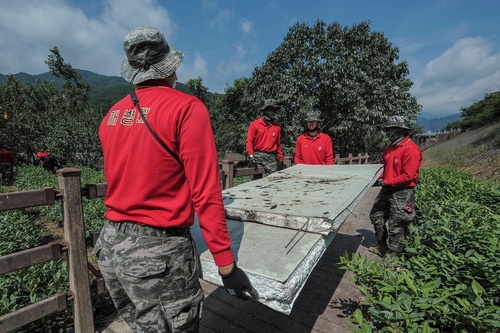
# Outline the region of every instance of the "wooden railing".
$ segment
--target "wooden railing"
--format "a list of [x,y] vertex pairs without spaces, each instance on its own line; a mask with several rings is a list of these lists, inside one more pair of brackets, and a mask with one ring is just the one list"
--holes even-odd
[[[48,298],[0,317],[0,332],[9,332],[53,313],[67,308],[68,301],[72,301],[74,321],[74,332],[79,333],[95,333],[88,270],[87,251],[84,226],[82,201],[81,197],[83,193],[89,195],[97,193],[98,185],[93,185],[86,189],[81,189],[80,178],[81,171],[73,168],[66,168],[57,171],[59,190],[48,188],[37,190],[6,193],[0,194],[0,211],[46,205],[54,205],[57,199],[62,201],[62,216],[64,232],[64,242],[56,242],[11,254],[0,256],[0,274],[4,274],[40,263],[61,258],[64,252],[67,261],[69,272],[70,293],[59,292]],[[103,286],[102,278],[97,284]]]
[[369,157],[368,153],[363,153],[365,154],[358,153],[357,156],[353,156],[353,154],[349,152],[348,157],[342,158],[341,159],[340,154],[336,154],[335,157],[335,164],[353,164],[353,162],[358,162],[354,164],[368,164],[368,161]]
[[[235,161],[229,160],[224,160],[219,164],[221,165],[220,176],[222,183],[222,188],[227,189],[234,186],[234,178],[245,176],[257,175],[261,175],[265,172],[262,166],[259,166],[257,171],[252,168],[234,168]],[[358,162],[355,164],[367,164],[369,156],[367,153],[363,154],[359,153],[357,156],[353,156],[352,153],[348,153],[348,157],[342,158],[336,153],[334,163],[337,164],[353,164],[353,162]],[[292,164],[292,157],[284,157],[283,161],[286,167],[290,167]]]
[[419,148],[423,151],[439,143],[450,139],[460,134],[461,133],[460,129],[455,131],[444,133],[440,133],[435,136],[435,137],[424,142],[423,144],[419,145]]

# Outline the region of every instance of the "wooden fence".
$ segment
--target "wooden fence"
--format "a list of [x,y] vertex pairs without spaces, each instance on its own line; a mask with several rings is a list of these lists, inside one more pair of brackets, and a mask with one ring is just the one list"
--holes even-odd
[[[33,322],[55,312],[67,309],[68,302],[72,302],[74,321],[74,328],[76,333],[95,333],[88,268],[87,252],[81,195],[96,197],[98,192],[104,197],[106,185],[89,185],[86,189],[81,189],[80,178],[81,171],[73,168],[66,168],[57,171],[59,190],[48,188],[37,190],[6,193],[0,194],[0,211],[55,204],[56,200],[61,200],[64,234],[64,242],[55,242],[42,246],[6,255],[0,257],[0,274],[4,274],[44,262],[61,258],[63,253],[68,263],[70,292],[67,294],[61,291],[46,299],[0,317],[0,332],[8,332]],[[97,282],[98,290],[103,290],[104,282],[101,277]]]
[[[82,171],[72,168],[65,168],[57,171],[59,189],[47,188],[36,190],[4,193],[0,194],[0,211],[12,210],[45,205],[54,205],[57,199],[62,201],[62,215],[64,234],[64,241],[56,242],[6,255],[0,257],[0,275],[48,261],[60,259],[64,256],[67,261],[69,272],[69,281],[70,293],[57,292],[53,296],[0,317],[0,332],[8,332],[19,328],[55,312],[62,311],[68,307],[68,302],[72,302],[74,321],[74,333],[95,333],[90,284],[88,269],[96,276],[97,294],[105,291],[104,281],[97,270],[88,262],[82,201],[82,196],[91,199],[104,197],[107,191],[107,183],[89,184],[82,188],[80,177]],[[234,186],[234,178],[244,176],[265,173],[261,166],[257,172],[252,168],[233,168],[234,161],[224,160],[222,163],[221,178],[224,184],[223,188],[228,188]],[[350,155],[346,158],[335,157],[335,163],[346,163],[351,164],[356,161],[360,164],[368,162],[368,154],[355,156]],[[291,158],[285,157],[284,162],[287,167],[291,166]],[[94,245],[99,232],[95,232],[92,240]]]
[[[252,168],[234,168],[235,161],[231,160],[223,160],[220,164],[221,166],[220,177],[222,181],[222,188],[227,189],[234,186],[234,178],[245,176],[258,175],[262,174],[265,172],[262,166],[259,166],[257,172]],[[348,153],[348,157],[342,158],[336,153],[334,163],[337,164],[353,164],[353,162],[358,162],[355,164],[367,164],[369,156],[367,153],[363,154],[359,153],[354,157],[352,153]],[[292,157],[284,157],[283,161],[286,167],[290,167],[292,164]]]
[[460,134],[461,133],[460,129],[455,131],[444,133],[440,133],[438,134],[433,138],[424,142],[423,144],[419,145],[419,148],[423,151],[439,143],[450,139]]

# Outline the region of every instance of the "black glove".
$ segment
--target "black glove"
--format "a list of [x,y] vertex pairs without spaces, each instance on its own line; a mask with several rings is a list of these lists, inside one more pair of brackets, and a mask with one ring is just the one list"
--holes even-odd
[[227,292],[231,295],[245,300],[248,299],[248,296],[257,297],[257,293],[253,288],[247,276],[241,269],[237,267],[235,262],[233,268],[229,274],[225,275],[219,273],[222,278],[223,284]]
[[379,186],[384,187],[386,186],[383,180],[384,179],[379,179],[375,182],[374,186]]
[[285,169],[286,167],[283,161],[278,161],[277,163],[277,167],[278,171]]
[[250,160],[249,165],[249,166],[254,168],[255,171],[258,171],[258,163],[256,159],[252,157]]

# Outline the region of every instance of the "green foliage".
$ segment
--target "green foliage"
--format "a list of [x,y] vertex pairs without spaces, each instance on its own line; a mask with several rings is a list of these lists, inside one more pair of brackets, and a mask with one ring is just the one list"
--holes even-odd
[[[89,237],[92,232],[100,231],[103,227],[106,221],[104,214],[106,210],[104,203],[104,199],[100,198],[92,199],[82,198],[84,219],[85,223],[86,237]],[[81,182],[83,187],[87,184],[92,184],[105,183],[105,179],[103,171],[97,171],[92,168],[87,167],[83,166],[78,166],[77,168],[82,171],[81,176]]]
[[[32,190],[50,187],[57,189],[59,188],[57,176],[49,172],[42,168],[33,166],[26,166],[19,169],[15,182],[17,189],[21,191]],[[104,219],[105,208],[103,198],[99,198],[90,200],[82,197],[86,237],[89,237],[90,233],[101,230],[106,220]],[[62,226],[61,204],[59,200],[53,206],[42,206],[29,208],[29,212],[38,216],[42,216],[52,223]],[[98,171],[92,168],[83,166],[74,166],[81,171],[81,183],[83,188],[87,184],[105,183],[104,175],[102,171]]]
[[[329,25],[319,20],[313,25],[298,23],[291,27],[278,48],[269,54],[264,64],[254,69],[251,78],[235,82],[235,86],[227,88],[220,104],[216,105],[213,111],[221,114],[220,119],[225,121],[225,129],[230,132],[234,126],[239,130],[235,140],[240,144],[238,153],[245,149],[240,138],[247,133],[239,128],[243,125],[247,127],[252,120],[262,116],[261,112],[257,110],[266,98],[275,98],[282,107],[276,118],[283,128],[282,141],[285,154],[291,156],[294,149],[296,139],[304,129],[303,120],[307,111],[311,107],[320,111],[324,120],[321,125],[322,129],[332,137],[335,152],[345,156],[349,153],[362,152],[374,153],[383,150],[387,141],[381,129],[388,117],[394,114],[405,115],[414,123],[420,107],[410,92],[412,82],[407,77],[409,73],[408,64],[404,61],[397,63],[399,50],[390,43],[381,32],[370,32],[369,21],[350,27],[342,27],[336,22]],[[239,117],[237,123],[230,122],[235,116]]]
[[[6,314],[54,295],[58,292],[69,292],[68,268],[63,260],[59,260],[37,265],[0,276],[0,288],[2,292],[0,296],[0,316]],[[56,205],[48,206],[33,207],[26,209],[0,212],[0,255],[3,255],[47,244],[50,236],[37,224],[37,220],[44,218],[50,222],[58,224],[62,223],[60,201],[56,201]],[[49,187],[58,189],[58,181],[57,176],[40,167],[30,166],[24,166],[19,169],[15,185],[20,190],[31,190]],[[66,310],[52,314],[23,327],[15,332],[41,332],[56,331],[65,332],[73,330],[73,314],[70,308]],[[94,231],[100,231],[105,223],[104,213],[105,209],[102,198],[90,200],[83,198],[83,210],[87,237]],[[81,185],[89,184],[104,183],[105,179],[102,171],[97,171],[89,167],[77,166],[81,173]],[[95,302],[106,302],[108,307],[112,305],[101,296],[95,296]],[[4,188],[0,186],[0,192],[4,192]]]
[[460,123],[454,126],[459,125],[462,130],[473,129],[478,128],[499,120],[500,118],[500,91],[497,92],[486,94],[482,100],[474,102],[472,105],[460,109],[462,113],[463,120],[459,122]]
[[[500,230],[498,226],[500,219],[500,186],[477,180],[471,175],[450,167],[422,169],[417,190],[418,222],[410,226],[410,234],[406,241],[406,253],[395,264],[386,261],[382,263],[374,262],[365,257],[344,255],[341,259],[342,265],[357,274],[354,279],[370,306],[367,319],[381,332],[493,332],[500,329]],[[354,319],[358,324],[360,319]]]
[[195,79],[190,79],[185,83],[188,88],[189,88],[190,94],[191,94],[199,98],[207,107],[210,110],[211,106],[213,98],[213,94],[209,93],[209,92],[208,88],[203,85],[203,78],[199,77]]
[[53,48],[47,61],[51,74],[64,81],[60,92],[52,82],[37,80],[33,83],[29,82],[23,83],[12,76],[8,76],[4,84],[0,85],[0,112],[3,116],[0,120],[0,141],[9,143],[13,149],[19,164],[34,164],[36,151],[47,150],[57,157],[73,164],[77,163],[94,167],[102,156],[102,152],[98,136],[98,128],[104,112],[100,109],[89,104],[90,85],[82,79],[81,75],[72,68],[70,64],[65,63],[57,48]]
[[216,96],[213,106],[210,110],[212,124],[218,152],[220,156],[224,156],[229,152],[235,152],[243,154],[246,152],[245,144],[249,123],[253,120],[249,116],[247,110],[256,108],[254,102],[246,97],[246,91],[251,79],[239,79],[234,81],[234,86],[225,88],[225,94]]
[[0,212],[0,256],[42,245],[46,233],[36,224],[36,220],[32,214],[25,214],[24,212],[17,210]]

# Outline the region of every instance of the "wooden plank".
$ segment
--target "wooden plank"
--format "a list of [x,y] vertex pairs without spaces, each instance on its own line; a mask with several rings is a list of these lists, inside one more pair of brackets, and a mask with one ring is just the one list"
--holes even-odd
[[222,169],[224,172],[225,179],[224,183],[224,187],[227,188],[233,187],[234,183],[234,161],[227,160],[223,160],[222,163]]
[[61,249],[62,245],[57,242],[53,242],[46,245],[41,246],[26,250],[21,251],[14,253],[6,255],[0,257],[0,275],[37,264],[51,260],[55,260],[61,258]]
[[235,169],[234,173],[234,177],[248,176],[251,175],[257,174],[261,174],[265,173],[265,171],[263,167],[259,166],[257,173],[253,168],[247,168]]
[[87,193],[86,196],[89,199],[93,199],[101,197],[105,197],[107,190],[107,183],[101,183],[97,184],[86,184]]
[[0,211],[37,206],[44,205],[53,205],[55,202],[55,192],[53,188],[45,188],[43,189],[26,191],[22,191],[5,193],[0,194]]
[[74,297],[73,311],[74,315],[74,323],[75,333],[94,333],[94,324],[90,290],[90,285],[88,273],[88,264],[82,203],[81,192],[80,170],[73,168],[65,168],[57,170],[59,185],[62,190],[62,206],[64,235],[65,239],[68,244],[68,261],[70,289]]
[[37,320],[52,313],[64,310],[67,306],[66,300],[66,296],[64,292],[59,292],[53,296],[41,301],[25,307],[13,312],[0,317],[0,332],[8,332],[21,327]]
[[99,183],[101,184],[96,184],[97,188],[97,197],[105,197],[108,188],[107,183]]

